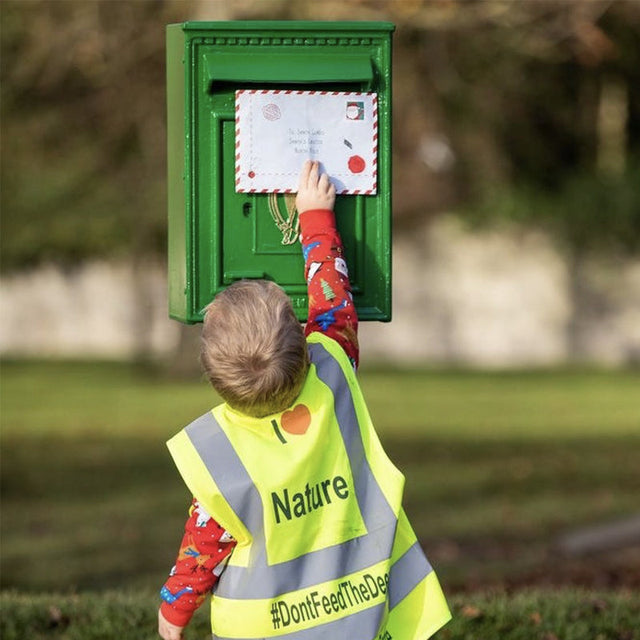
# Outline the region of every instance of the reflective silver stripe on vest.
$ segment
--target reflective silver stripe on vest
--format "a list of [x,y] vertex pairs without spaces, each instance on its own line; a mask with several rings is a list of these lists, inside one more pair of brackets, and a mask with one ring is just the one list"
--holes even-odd
[[[322,344],[310,343],[309,348],[311,360],[316,367],[318,377],[333,391],[335,402],[335,412],[354,478],[354,491],[369,534],[275,565],[268,566],[263,525],[263,505],[259,494],[242,462],[224,432],[211,413],[206,414],[187,427],[186,432],[226,500],[253,537],[250,567],[226,566],[216,589],[217,595],[232,598],[239,594],[246,598],[269,599],[362,570],[390,557],[397,524],[397,520],[374,476],[366,456],[350,388],[339,364]],[[431,569],[417,543],[390,570],[390,602],[398,603]],[[378,615],[370,616],[378,607],[371,607],[358,625],[360,638],[365,618],[373,625],[380,625]],[[321,636],[301,635],[305,640]],[[327,624],[318,627],[327,633]],[[361,618],[360,614],[347,618]]]
[[[305,630],[296,632],[288,636],[292,640],[325,640],[333,638],[355,638],[374,639],[379,632],[380,620],[383,614],[383,603],[374,607],[349,616],[345,618],[327,623]],[[398,604],[433,570],[417,541],[396,562],[390,569],[389,592],[388,600],[390,611]],[[229,638],[212,634],[212,640],[239,640],[236,638]],[[247,638],[242,640],[256,640]],[[284,627],[283,632],[288,631]]]
[[[382,497],[390,518],[371,533],[324,549],[310,552],[303,556],[275,565],[268,565],[263,525],[263,506],[258,492],[223,430],[210,412],[187,427],[187,433],[221,492],[252,536],[251,558],[250,567],[227,566],[221,576],[215,592],[221,596],[230,597],[239,592],[250,598],[269,598],[334,579],[337,566],[344,575],[364,569],[390,557],[397,522],[386,500]],[[362,513],[368,530],[372,529],[371,524],[375,515]]]
[[258,556],[265,548],[263,521],[263,507],[261,498],[238,455],[214,416],[209,412],[191,423],[186,429],[187,434],[225,498],[252,536],[253,541],[251,562],[259,561]]
[[433,569],[424,554],[417,540],[390,568],[389,589],[388,595],[389,607],[390,610],[399,604]]
[[[375,639],[380,630],[380,626],[384,610],[384,604],[380,604],[344,618],[304,630],[294,631],[283,628],[282,632],[287,640],[340,640],[344,639],[365,640],[371,640]],[[257,640],[254,638],[246,638],[242,639],[219,636],[214,633],[211,640]]]

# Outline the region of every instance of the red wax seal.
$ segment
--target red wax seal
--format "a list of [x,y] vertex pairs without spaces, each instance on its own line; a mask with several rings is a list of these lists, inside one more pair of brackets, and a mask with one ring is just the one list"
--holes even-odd
[[353,173],[359,173],[363,172],[366,166],[366,162],[360,155],[354,155],[349,158],[348,162],[348,166],[349,170]]

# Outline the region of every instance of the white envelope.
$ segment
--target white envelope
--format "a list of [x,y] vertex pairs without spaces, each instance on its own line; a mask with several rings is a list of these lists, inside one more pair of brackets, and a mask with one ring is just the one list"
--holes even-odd
[[238,90],[236,94],[236,166],[236,192],[287,193],[296,191],[300,169],[306,159],[320,160],[322,171],[329,175],[339,194],[375,194],[377,187],[377,158],[378,136],[377,97],[374,93],[279,90]]

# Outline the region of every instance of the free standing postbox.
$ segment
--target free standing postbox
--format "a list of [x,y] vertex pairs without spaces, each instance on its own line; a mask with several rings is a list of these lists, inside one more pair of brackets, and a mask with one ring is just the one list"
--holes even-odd
[[186,323],[201,322],[204,309],[217,293],[236,280],[244,278],[267,278],[275,281],[289,294],[299,320],[306,320],[307,300],[300,243],[283,244],[283,233],[274,220],[273,212],[291,212],[291,195],[238,189],[236,182],[236,99],[242,92],[279,92],[373,95],[377,106],[375,161],[377,165],[376,188],[357,195],[337,195],[335,208],[338,229],[342,237],[356,306],[360,320],[391,320],[391,37],[394,26],[387,22],[189,22],[167,26],[168,205],[169,215],[169,316]]

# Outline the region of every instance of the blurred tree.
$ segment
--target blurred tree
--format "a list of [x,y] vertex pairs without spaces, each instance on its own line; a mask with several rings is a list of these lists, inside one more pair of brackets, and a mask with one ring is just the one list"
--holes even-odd
[[637,128],[640,117],[637,93],[640,82],[640,3],[616,2],[508,2],[473,2],[415,3],[416,9],[410,21],[399,34],[399,41],[408,41],[422,82],[424,102],[440,104],[440,120],[458,160],[455,170],[456,193],[468,200],[513,183],[526,183],[543,190],[560,192],[574,174],[596,172],[598,147],[603,137],[598,119],[603,91],[613,77],[620,99],[629,102],[617,109],[617,130],[627,132],[621,153],[625,158],[640,152]]
[[179,20],[184,6],[179,0],[159,2],[60,1],[2,2],[2,209],[3,213],[2,262],[5,267],[51,259],[73,262],[94,255],[154,250],[160,251],[164,243],[165,184],[164,59],[164,24]]
[[[80,0],[4,0],[1,5],[2,219],[1,264],[5,269],[50,260],[73,263],[93,255],[163,255],[165,240],[165,165],[164,24],[189,19],[336,19],[393,20],[396,24],[394,75],[394,217],[400,230],[448,208],[493,209],[492,215],[551,225],[567,242],[637,250],[640,234],[638,190],[633,188],[640,153],[640,2],[620,0],[508,2],[501,0],[296,0],[146,0],[142,1]],[[535,193],[535,202],[545,199],[545,213],[516,199],[522,194]],[[594,221],[594,203],[604,201],[607,216]]]

